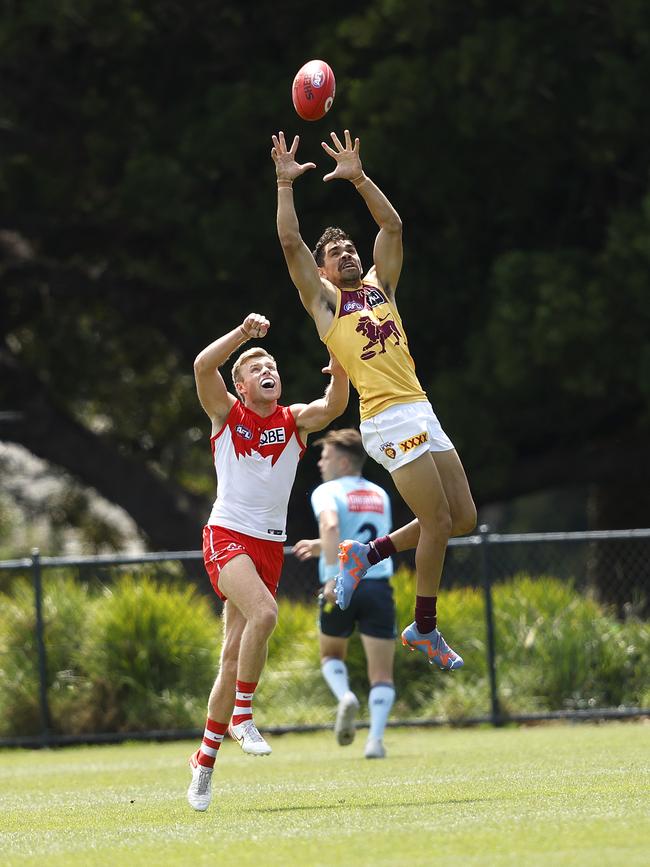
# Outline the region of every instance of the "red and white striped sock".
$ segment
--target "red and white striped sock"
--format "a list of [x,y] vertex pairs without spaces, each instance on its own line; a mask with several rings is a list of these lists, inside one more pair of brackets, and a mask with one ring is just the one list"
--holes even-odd
[[248,682],[236,680],[236,695],[235,704],[232,717],[232,724],[235,726],[248,720],[252,720],[252,702],[254,693],[257,686],[257,682]]
[[222,723],[212,720],[208,717],[206,723],[202,743],[196,755],[196,759],[199,765],[211,768],[213,767],[220,747],[228,727],[228,723]]

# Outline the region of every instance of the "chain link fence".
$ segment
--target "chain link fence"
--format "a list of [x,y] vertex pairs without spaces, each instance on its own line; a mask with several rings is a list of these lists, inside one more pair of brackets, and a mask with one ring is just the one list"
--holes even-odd
[[[481,714],[458,716],[460,723],[488,722],[499,726],[506,722],[561,718],[594,718],[650,715],[648,706],[583,706],[570,695],[559,695],[560,709],[539,711],[531,707],[520,709],[512,698],[518,683],[511,683],[503,649],[512,636],[503,633],[519,628],[503,618],[509,604],[508,595],[501,590],[520,575],[546,593],[544,581],[551,578],[571,586],[585,599],[594,600],[620,624],[633,619],[647,628],[650,594],[650,529],[561,533],[493,534],[484,526],[478,534],[450,541],[441,587],[443,594],[450,590],[479,589],[482,598],[481,615],[483,619],[481,647],[486,660],[486,676],[480,687],[484,692]],[[166,739],[197,737],[201,730],[154,729],[144,732],[122,731],[84,736],[52,734],[50,723],[51,690],[47,686],[48,663],[45,630],[52,628],[56,612],[43,613],[43,575],[72,576],[76,582],[100,590],[110,588],[126,570],[137,578],[144,575],[161,587],[182,580],[196,584],[219,614],[221,607],[206,578],[200,551],[150,553],[132,556],[42,557],[36,551],[28,558],[0,562],[0,590],[8,593],[17,578],[28,578],[33,590],[33,641],[25,643],[25,659],[33,659],[38,668],[38,695],[33,698],[38,704],[41,723],[39,735],[0,738],[0,745],[42,746],[56,744],[153,738]],[[279,596],[296,601],[315,603],[319,588],[316,560],[298,561],[287,547]],[[393,725],[438,724],[449,720],[400,718]],[[396,556],[396,567],[413,568],[413,551]],[[526,622],[522,640],[524,651],[537,625]],[[304,730],[325,727],[317,724],[298,727]],[[0,644],[0,670],[3,650]]]

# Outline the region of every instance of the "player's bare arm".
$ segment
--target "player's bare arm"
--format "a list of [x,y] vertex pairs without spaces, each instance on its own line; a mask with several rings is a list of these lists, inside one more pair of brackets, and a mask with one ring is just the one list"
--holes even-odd
[[322,282],[312,254],[302,238],[294,202],[292,185],[294,180],[311,168],[316,168],[314,163],[299,164],[295,158],[300,137],[295,136],[291,147],[287,148],[284,132],[272,136],[273,145],[271,155],[276,167],[278,190],[277,228],[280,242],[292,281],[298,290],[302,304],[315,322],[318,332],[321,337],[326,333],[331,323],[336,304],[336,294],[334,289]]
[[360,139],[355,137],[353,145],[349,130],[344,130],[344,145],[335,133],[331,133],[333,148],[325,142],[321,143],[324,151],[336,161],[336,168],[322,179],[326,182],[337,179],[349,180],[363,198],[373,218],[379,227],[379,232],[375,240],[373,259],[377,278],[389,295],[394,296],[401,271],[403,258],[402,239],[402,223],[399,215],[385,195],[369,177],[365,174],[360,156]]
[[[325,509],[320,512],[319,519],[319,534],[326,567],[338,571],[338,548],[340,540],[340,534],[338,512],[334,510]],[[333,578],[327,580],[323,587],[322,592],[327,601],[335,604],[336,600],[334,592],[335,581]]]
[[219,369],[235,350],[252,338],[261,338],[265,336],[270,326],[269,320],[261,314],[251,313],[244,320],[241,325],[211,343],[198,354],[194,362],[194,372],[197,391],[200,402],[213,424],[213,432],[221,427],[233,405],[237,400],[228,390]]
[[346,373],[338,361],[334,356],[330,356],[330,363],[322,369],[323,374],[331,374],[331,379],[323,397],[308,404],[295,404],[290,407],[301,436],[303,439],[310,433],[321,430],[343,413],[347,406],[349,395],[349,381]]

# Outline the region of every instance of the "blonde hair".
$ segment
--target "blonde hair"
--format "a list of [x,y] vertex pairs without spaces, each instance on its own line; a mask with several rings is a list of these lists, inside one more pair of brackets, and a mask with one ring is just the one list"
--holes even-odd
[[[253,347],[241,353],[233,365],[231,373],[233,383],[236,387],[237,382],[241,382],[243,378],[241,368],[250,360],[257,357],[268,357],[276,365],[274,357],[267,351],[261,347]],[[242,399],[238,391],[237,393],[241,400]]]

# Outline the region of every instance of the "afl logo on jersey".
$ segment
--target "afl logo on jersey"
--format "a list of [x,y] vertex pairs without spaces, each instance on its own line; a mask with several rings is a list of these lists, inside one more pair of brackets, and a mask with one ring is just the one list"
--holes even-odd
[[286,440],[286,432],[284,427],[280,427],[276,428],[268,429],[261,434],[259,443],[260,447],[268,445],[284,444]]
[[235,430],[236,434],[247,440],[252,440],[253,436],[252,431],[243,425],[237,424]]
[[361,310],[363,309],[363,305],[359,302],[355,301],[347,301],[343,306],[344,312],[348,313]]

